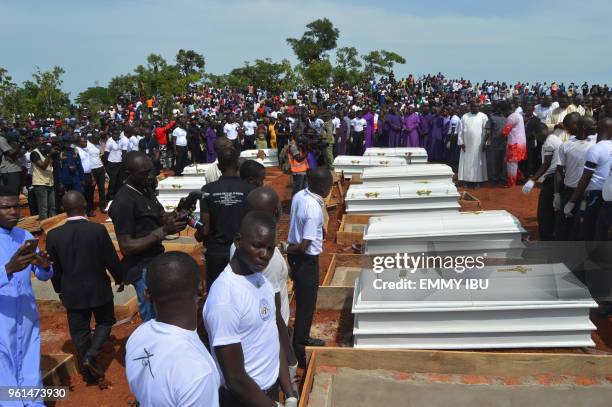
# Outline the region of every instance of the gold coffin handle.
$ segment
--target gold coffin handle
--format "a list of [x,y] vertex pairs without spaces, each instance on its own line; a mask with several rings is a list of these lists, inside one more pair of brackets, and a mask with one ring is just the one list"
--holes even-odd
[[389,164],[389,161],[385,160],[381,161],[379,161],[379,164],[384,165]]
[[418,196],[422,196],[424,195],[428,196],[433,192],[430,190],[419,190],[416,192]]
[[352,160],[351,163],[354,164],[359,164],[360,161],[358,160]]
[[379,156],[383,156],[387,155],[383,152],[380,152],[376,154]]
[[172,188],[174,189],[178,189],[182,188],[182,185],[180,184],[172,184]]
[[367,198],[378,197],[379,195],[379,193],[377,192],[369,192],[365,193],[365,195]]
[[532,268],[529,268],[525,267],[518,265],[520,266],[512,267],[514,268],[500,269],[496,271],[501,272],[515,272],[523,274],[525,274],[529,271],[532,271]]
[[176,206],[174,205],[165,205],[165,209],[168,210],[172,210],[176,209]]

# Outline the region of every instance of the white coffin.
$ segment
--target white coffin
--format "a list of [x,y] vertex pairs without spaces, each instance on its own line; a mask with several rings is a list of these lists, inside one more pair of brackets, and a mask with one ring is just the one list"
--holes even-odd
[[251,159],[256,159],[259,151],[263,151],[266,157],[262,160],[265,167],[279,167],[278,153],[276,149],[262,149],[260,150],[254,149],[252,150],[246,150],[241,152],[240,156],[244,158]]
[[207,168],[211,166],[212,165],[217,165],[212,163],[208,163],[206,164],[195,164],[185,167],[183,171],[183,176],[203,176]]
[[372,185],[390,185],[407,182],[417,182],[425,184],[440,182],[446,183],[451,182],[454,174],[450,166],[443,164],[428,164],[413,166],[409,165],[401,167],[378,167],[366,168],[361,175],[363,184]]
[[[171,212],[175,210],[181,198],[187,196],[187,194],[179,197],[168,197],[158,196],[157,198],[160,203],[164,208],[165,212]],[[196,209],[194,213],[198,218],[200,215],[200,210],[199,199],[196,204]]]
[[196,191],[200,191],[202,187],[206,184],[205,178],[202,176],[185,176],[181,177],[169,177],[163,180],[158,183],[158,198],[178,199],[185,197],[191,192]]
[[438,183],[427,185],[412,183],[405,183],[385,186],[351,185],[345,195],[346,212],[352,214],[369,214],[378,215],[401,214],[413,211],[444,211],[457,212],[460,207],[458,202],[459,194],[455,185],[451,183]]
[[463,212],[447,212],[443,213],[429,212],[422,213],[416,212],[398,215],[371,217],[364,231],[364,254],[412,253],[417,252],[438,251],[442,252],[463,251],[476,252],[497,251],[503,255],[505,250],[523,248],[522,235],[526,232],[517,219],[507,211],[501,210],[493,211]]
[[405,159],[398,157],[377,157],[355,156],[339,155],[334,160],[334,168],[336,172],[344,172],[345,176],[349,177],[354,174],[363,174],[364,169],[372,167],[392,167],[407,166]]
[[385,157],[403,157],[407,162],[407,164],[426,164],[428,161],[427,151],[423,148],[419,147],[406,147],[388,148],[373,147],[365,149],[364,156]]
[[[363,271],[356,282],[353,305],[355,346],[360,347],[423,349],[427,348],[450,349],[469,348],[594,346],[589,333],[595,328],[589,318],[589,310],[597,306],[587,289],[564,264],[542,264],[538,265],[504,266],[492,266],[459,274],[451,270],[420,270],[413,274],[403,273],[399,270],[385,270],[378,276],[371,271]],[[396,282],[404,278],[416,281],[423,279],[488,279],[489,285],[487,289],[468,289],[462,284],[459,289],[378,290],[374,288],[374,281],[378,278],[380,282]]]

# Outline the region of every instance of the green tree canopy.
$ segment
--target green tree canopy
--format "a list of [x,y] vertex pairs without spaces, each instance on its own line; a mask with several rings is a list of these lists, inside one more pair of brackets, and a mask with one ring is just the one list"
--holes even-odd
[[199,72],[200,73],[204,73],[205,63],[205,59],[203,55],[199,54],[192,50],[188,50],[180,49],[176,56],[176,64],[183,75],[185,76]]
[[326,52],[335,48],[339,34],[339,30],[334,27],[332,22],[326,18],[318,19],[310,23],[306,27],[307,29],[300,39],[290,38],[286,40],[291,47],[300,62],[307,65],[327,58]]

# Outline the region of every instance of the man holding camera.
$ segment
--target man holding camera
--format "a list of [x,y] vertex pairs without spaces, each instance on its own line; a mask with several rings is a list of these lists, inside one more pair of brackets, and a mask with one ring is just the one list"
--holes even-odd
[[59,155],[59,150],[48,144],[43,144],[40,135],[35,135],[33,140],[34,148],[30,155],[30,159],[32,163],[32,185],[38,209],[39,220],[43,220],[53,216],[56,214],[53,168],[53,159]]
[[125,163],[128,176],[125,183],[118,192],[109,210],[109,214],[113,222],[120,249],[124,256],[122,260],[126,273],[124,277],[124,282],[134,285],[137,294],[141,319],[147,321],[155,317],[155,312],[152,304],[145,299],[144,292],[146,288],[145,276],[149,263],[157,256],[165,252],[162,243],[166,236],[178,233],[186,227],[185,217],[173,212],[167,214],[155,196],[155,185],[156,181],[154,168],[150,158],[144,153],[140,151],[134,151],[127,154]]

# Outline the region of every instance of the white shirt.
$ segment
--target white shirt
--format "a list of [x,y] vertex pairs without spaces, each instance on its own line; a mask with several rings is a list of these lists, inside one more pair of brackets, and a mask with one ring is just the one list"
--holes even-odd
[[334,117],[332,120],[334,127],[333,133],[336,134],[337,129],[339,129],[341,125],[341,122],[339,118],[338,117]]
[[138,151],[138,146],[139,142],[143,137],[144,136],[140,136],[134,135],[129,138],[129,146],[128,150],[131,151]]
[[139,326],[130,336],[126,345],[125,367],[128,383],[131,391],[142,406],[202,406],[219,407],[218,392],[220,384],[220,376],[214,361],[199,338],[197,331],[186,330],[173,325],[163,323],[156,320],[151,320]]
[[122,148],[126,145],[121,140],[117,141],[111,137],[107,139],[105,147],[105,152],[109,152],[108,161],[114,163],[122,163],[122,151],[127,149]]
[[207,167],[204,173],[204,176],[207,184],[216,181],[220,178],[222,174],[219,168],[218,167],[218,160],[215,160],[211,165]]
[[555,173],[556,169],[559,164],[559,155],[558,151],[562,143],[560,138],[554,134],[550,134],[545,141],[542,147],[541,152],[541,158],[543,163],[546,156],[552,155],[551,163],[549,167],[543,176],[544,177]]
[[92,170],[95,169],[103,167],[103,165],[102,161],[100,157],[100,146],[94,144],[88,141],[87,143],[87,147],[86,148],[89,156],[89,160],[90,164]]
[[237,130],[240,126],[236,123],[226,123],[224,126],[223,131],[226,136],[231,140],[235,140],[238,136],[238,134]]
[[[213,349],[220,346],[240,343],[244,357],[244,367],[246,372],[263,391],[269,388],[278,380],[280,346],[276,321],[276,313],[274,299],[274,291],[269,281],[260,272],[244,276],[236,274],[232,271],[231,265],[228,265],[211,286],[203,311],[203,317],[210,344]],[[218,364],[215,352],[213,354]]]
[[173,130],[172,134],[175,139],[175,145],[184,147],[187,146],[187,132],[183,129],[179,127],[177,127]]
[[298,244],[303,240],[311,240],[311,243],[305,253],[311,255],[318,255],[322,252],[323,246],[323,214],[321,205],[310,191],[307,188],[296,193],[292,200],[291,206],[289,232],[288,237],[288,243],[293,244]]
[[257,123],[254,121],[245,121],[242,126],[245,130],[244,134],[248,136],[251,136],[255,134],[255,131],[257,127]]
[[351,120],[351,124],[355,132],[363,132],[365,127],[367,126],[367,122],[365,119],[361,118],[354,118]]
[[584,165],[585,163],[586,151],[593,145],[589,139],[579,140],[574,137],[560,145],[559,151],[559,165],[564,166],[565,168],[564,184],[571,188],[575,188],[577,185],[583,173]]
[[543,122],[545,121],[549,114],[552,110],[552,106],[544,107],[540,104],[539,104],[534,107],[534,114]]
[[[612,160],[612,141],[608,140],[602,140],[587,150],[585,161],[585,169],[590,169],[593,173],[590,182],[585,191],[602,190],[610,171]],[[596,166],[594,168],[589,162]]]
[[88,151],[87,150],[77,146],[77,148],[76,148],[80,158],[83,170],[85,174],[91,173],[91,165]]
[[[261,272],[271,284],[275,293],[280,293],[281,307],[281,315],[286,324],[288,324],[290,313],[287,285],[288,277],[288,267],[285,259],[278,248],[275,248],[274,252],[267,267]],[[230,247],[230,258],[232,258],[236,249],[233,243]]]

